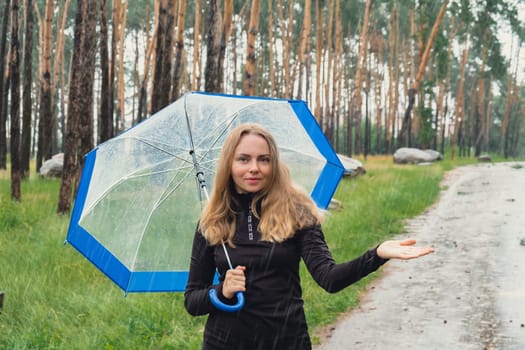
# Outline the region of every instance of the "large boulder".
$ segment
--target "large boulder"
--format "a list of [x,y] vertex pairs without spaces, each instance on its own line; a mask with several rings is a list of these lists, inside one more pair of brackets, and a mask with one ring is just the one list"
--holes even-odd
[[47,177],[59,177],[62,175],[64,159],[64,153],[60,153],[55,155],[50,159],[46,160],[41,167],[39,171],[40,176]]
[[353,176],[362,175],[366,173],[366,171],[362,163],[359,161],[350,157],[339,154],[337,154],[337,155],[344,167],[344,176]]
[[393,156],[395,164],[410,164],[431,163],[437,160],[443,160],[442,154],[438,152],[433,150],[423,150],[416,148],[412,148],[405,147],[397,149]]

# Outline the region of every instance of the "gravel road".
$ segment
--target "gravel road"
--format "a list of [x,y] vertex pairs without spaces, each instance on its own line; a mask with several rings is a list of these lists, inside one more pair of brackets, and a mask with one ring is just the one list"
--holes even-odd
[[432,245],[437,251],[433,254],[413,261],[390,261],[381,270],[381,277],[374,281],[363,296],[360,307],[345,315],[328,330],[316,350],[377,349],[396,349],[525,350],[525,162],[511,162],[460,167],[446,174],[440,200],[425,213],[407,222],[407,232],[399,238],[409,237],[417,239],[419,245]]

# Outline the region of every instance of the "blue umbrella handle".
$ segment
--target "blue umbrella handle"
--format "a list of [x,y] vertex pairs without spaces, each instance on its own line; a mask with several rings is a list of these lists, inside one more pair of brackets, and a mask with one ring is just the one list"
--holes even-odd
[[209,292],[210,299],[213,305],[218,309],[225,312],[236,312],[240,310],[241,310],[244,305],[245,300],[244,298],[244,294],[241,292],[237,292],[236,295],[237,299],[237,303],[235,305],[231,305],[223,303],[219,298],[216,290],[212,288]]

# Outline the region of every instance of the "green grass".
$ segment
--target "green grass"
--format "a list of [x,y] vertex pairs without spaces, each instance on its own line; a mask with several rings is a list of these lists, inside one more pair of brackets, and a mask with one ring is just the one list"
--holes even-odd
[[[59,184],[58,179],[40,179],[35,176],[22,182],[22,202],[11,202],[9,172],[0,170],[0,288],[5,294],[4,305],[0,318],[0,349],[199,349],[205,317],[191,317],[184,311],[182,293],[167,293],[131,294],[127,296],[72,247],[63,244],[70,218],[56,215]],[[342,202],[342,208],[329,213],[324,225],[325,236],[336,260],[340,262],[354,258],[368,249],[404,230],[403,221],[416,215],[435,202],[440,190],[439,183],[445,171],[451,169],[458,163],[440,162],[430,166],[394,165],[390,159],[373,158],[365,162],[366,175],[342,180],[335,197]],[[303,267],[301,272],[308,323],[315,342],[317,330],[335,320],[339,314],[357,305],[363,289],[370,280],[376,277],[375,273],[338,294],[328,294],[316,285]]]

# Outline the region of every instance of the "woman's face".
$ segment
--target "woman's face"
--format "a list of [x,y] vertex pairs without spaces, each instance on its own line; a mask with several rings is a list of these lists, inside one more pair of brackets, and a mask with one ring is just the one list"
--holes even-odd
[[255,134],[247,134],[241,137],[240,141],[235,150],[231,171],[234,184],[238,193],[252,193],[257,192],[265,188],[268,183],[272,170],[272,166],[270,150],[268,143],[262,136]]

